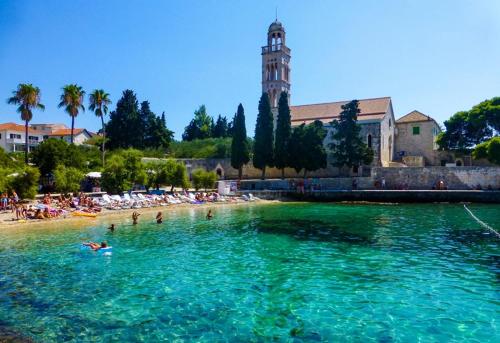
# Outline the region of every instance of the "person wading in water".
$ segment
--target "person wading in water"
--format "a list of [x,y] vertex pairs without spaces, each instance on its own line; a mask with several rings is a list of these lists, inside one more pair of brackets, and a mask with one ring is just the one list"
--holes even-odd
[[156,216],[156,220],[157,224],[161,224],[162,222],[162,212],[158,212],[158,214]]
[[134,211],[132,215],[133,225],[139,224],[138,223],[138,219],[140,215],[138,212]]

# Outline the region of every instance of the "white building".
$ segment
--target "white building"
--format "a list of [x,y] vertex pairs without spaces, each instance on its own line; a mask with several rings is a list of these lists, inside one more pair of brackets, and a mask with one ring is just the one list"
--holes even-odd
[[[85,129],[74,128],[73,144],[78,145],[85,144],[83,143],[94,135]],[[57,129],[46,135],[46,138],[53,138],[62,139],[69,143],[71,142],[71,129],[64,128],[62,129]]]
[[[25,126],[13,123],[6,123],[4,124],[0,124],[0,147],[4,149],[7,152],[25,151]],[[29,128],[28,129],[28,149],[30,150],[37,146],[41,142],[43,141],[45,132]]]
[[[67,128],[64,124],[31,124],[28,129],[28,137],[29,149],[30,151],[45,139],[51,138],[62,139],[69,143],[71,142],[71,129]],[[0,125],[0,147],[4,149],[7,152],[24,151],[25,141],[25,127],[26,126],[14,123],[5,123]],[[85,141],[93,136],[93,134],[85,129],[75,128],[74,131],[74,144],[79,145],[84,144]]]

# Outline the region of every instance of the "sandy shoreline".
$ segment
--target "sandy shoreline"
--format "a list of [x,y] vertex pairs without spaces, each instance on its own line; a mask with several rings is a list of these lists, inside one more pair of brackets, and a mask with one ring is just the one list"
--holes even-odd
[[136,211],[141,214],[141,219],[153,220],[156,213],[160,211],[165,215],[171,212],[195,208],[193,209],[205,208],[222,207],[247,206],[255,204],[270,204],[280,202],[273,200],[259,200],[254,202],[221,202],[198,204],[192,204],[186,203],[171,205],[134,209],[112,210],[104,209],[95,217],[84,217],[72,216],[70,212],[66,217],[41,220],[31,220],[22,221],[12,220],[16,215],[10,211],[5,211],[0,213],[0,229],[6,229],[10,228],[14,229],[21,228],[25,229],[29,227],[37,228],[42,227],[57,227],[63,224],[69,224],[80,227],[80,226],[97,225],[104,222],[109,222],[113,220],[122,221],[127,218],[131,218],[132,213]]

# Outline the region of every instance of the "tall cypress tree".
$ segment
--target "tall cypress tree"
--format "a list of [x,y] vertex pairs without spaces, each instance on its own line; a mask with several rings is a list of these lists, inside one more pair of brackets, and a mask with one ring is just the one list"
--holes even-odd
[[250,154],[248,142],[247,137],[244,110],[241,102],[238,107],[237,112],[233,120],[234,125],[233,130],[231,148],[231,166],[236,169],[238,169],[238,176],[241,181],[242,175],[242,167],[249,162],[250,158]]
[[282,170],[282,177],[284,180],[284,168],[290,165],[289,143],[291,135],[291,122],[290,109],[288,103],[288,95],[286,92],[282,92],[279,99],[278,108],[278,113],[276,129],[275,135],[275,139],[274,162],[276,167]]
[[333,156],[334,160],[333,165],[339,167],[346,166],[350,168],[364,164],[370,164],[373,159],[373,151],[363,141],[359,135],[361,128],[357,123],[357,116],[360,112],[357,99],[341,106],[342,110],[339,120],[332,123],[333,129],[332,137],[334,142],[330,144],[330,147],[333,151]]
[[273,119],[269,98],[267,93],[263,93],[260,99],[259,104],[255,133],[254,148],[253,165],[257,168],[262,170],[262,179],[265,179],[265,171],[267,166],[273,166],[273,148],[274,144]]

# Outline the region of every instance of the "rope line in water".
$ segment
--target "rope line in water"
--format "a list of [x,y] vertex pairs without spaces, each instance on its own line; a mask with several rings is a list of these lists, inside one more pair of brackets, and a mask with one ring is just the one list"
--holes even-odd
[[490,226],[482,221],[473,214],[468,207],[464,204],[464,209],[482,226],[491,231],[499,238],[500,238],[500,233],[499,233]]

